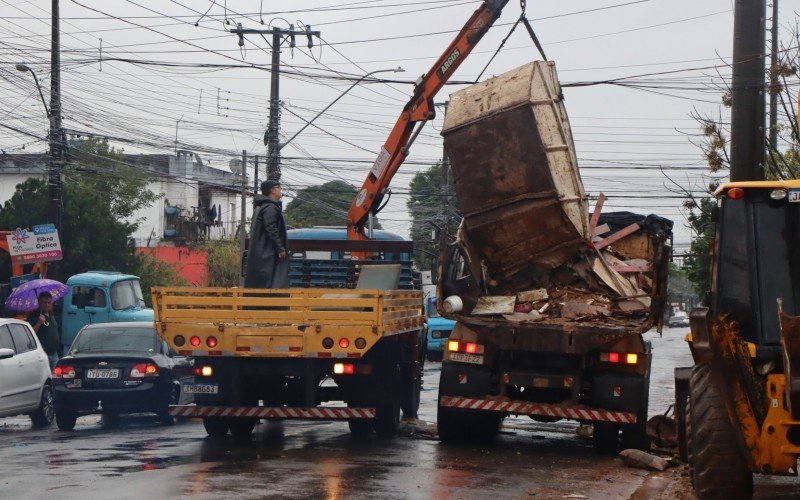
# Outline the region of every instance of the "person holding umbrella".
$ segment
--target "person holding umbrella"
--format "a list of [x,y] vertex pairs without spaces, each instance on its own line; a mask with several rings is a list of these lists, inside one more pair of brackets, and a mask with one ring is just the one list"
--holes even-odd
[[53,312],[53,297],[51,292],[43,291],[38,294],[38,309],[27,316],[26,321],[30,323],[38,337],[43,349],[48,357],[51,371],[55,366],[59,359],[60,336],[57,321]]

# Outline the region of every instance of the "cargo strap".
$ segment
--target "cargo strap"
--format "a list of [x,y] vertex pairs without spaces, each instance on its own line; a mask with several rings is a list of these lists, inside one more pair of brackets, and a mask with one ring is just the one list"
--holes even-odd
[[599,421],[632,424],[637,422],[637,417],[634,413],[611,411],[577,405],[573,406],[566,406],[518,401],[495,401],[489,400],[442,396],[440,406],[453,408],[474,410],[491,411],[521,415],[533,415],[571,419],[583,421]]
[[172,405],[169,409],[169,415],[176,417],[226,417],[259,418],[298,419],[313,420],[369,419],[375,418],[375,408],[319,407],[241,407],[217,406]]

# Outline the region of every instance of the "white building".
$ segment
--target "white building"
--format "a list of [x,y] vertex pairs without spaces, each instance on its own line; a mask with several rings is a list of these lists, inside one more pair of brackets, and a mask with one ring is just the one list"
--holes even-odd
[[[178,151],[177,155],[158,154],[142,155],[124,154],[126,163],[149,173],[153,178],[148,187],[160,197],[150,206],[136,212],[132,219],[139,222],[139,227],[133,236],[137,247],[177,246],[204,238],[216,239],[233,236],[238,228],[241,210],[241,176],[204,165],[198,156],[188,151]],[[47,173],[47,154],[1,154],[0,159],[0,205],[12,197],[18,184],[33,176],[45,177]],[[247,218],[252,215],[252,198],[248,195],[245,202]]]

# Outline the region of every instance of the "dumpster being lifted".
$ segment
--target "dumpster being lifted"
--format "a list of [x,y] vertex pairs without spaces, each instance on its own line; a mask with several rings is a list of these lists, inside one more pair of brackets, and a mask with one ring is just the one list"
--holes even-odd
[[439,435],[445,441],[492,439],[503,416],[518,414],[545,421],[567,418],[593,424],[595,444],[603,451],[614,451],[620,446],[645,448],[651,349],[641,336],[658,322],[665,302],[671,221],[655,216],[642,216],[630,213],[601,213],[604,198],[601,194],[591,214],[578,170],[574,145],[554,63],[536,61],[452,95],[442,134],[451,163],[458,206],[464,217],[454,242],[442,244],[437,295],[443,315],[458,321],[449,339],[441,373],[438,419]]

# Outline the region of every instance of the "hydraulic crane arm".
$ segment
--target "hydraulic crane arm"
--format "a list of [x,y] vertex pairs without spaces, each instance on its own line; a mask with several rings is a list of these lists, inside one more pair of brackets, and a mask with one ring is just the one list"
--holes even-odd
[[408,154],[410,144],[415,137],[414,128],[435,117],[434,98],[439,91],[500,15],[508,0],[484,0],[444,52],[427,73],[416,83],[413,96],[403,109],[362,186],[355,198],[348,214],[348,239],[353,240],[363,240],[367,238],[363,231],[370,212],[375,213],[387,191],[389,184]]

